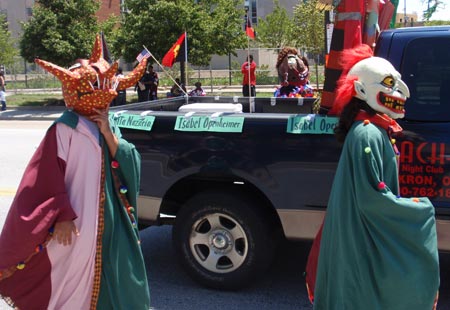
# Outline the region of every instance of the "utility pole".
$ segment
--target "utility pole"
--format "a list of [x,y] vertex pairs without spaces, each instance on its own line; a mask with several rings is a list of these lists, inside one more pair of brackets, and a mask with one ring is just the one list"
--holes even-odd
[[406,9],[406,0],[404,0],[404,25],[406,28],[407,24],[407,20]]

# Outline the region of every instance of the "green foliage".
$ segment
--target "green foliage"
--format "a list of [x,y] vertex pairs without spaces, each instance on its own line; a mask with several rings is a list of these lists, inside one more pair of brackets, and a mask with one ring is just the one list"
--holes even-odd
[[423,18],[425,21],[429,21],[432,16],[438,9],[443,7],[443,1],[439,0],[422,0],[422,4],[423,3],[427,2],[427,8],[423,13]]
[[159,61],[183,32],[187,31],[188,51],[188,62],[194,65],[208,65],[213,54],[224,55],[235,53],[235,49],[244,47],[246,43],[243,28],[243,19],[244,13],[243,9],[238,9],[241,0],[203,0],[197,2],[190,0],[125,0],[125,6],[128,12],[123,18],[120,33],[113,47],[115,53],[123,55],[126,61],[132,62],[145,45]]
[[266,15],[265,19],[259,18],[257,28],[256,26],[257,35],[256,40],[260,43],[262,47],[275,48],[281,48],[285,46],[295,46],[296,38],[300,33],[295,28],[294,20],[289,15],[286,9],[279,4],[279,0],[274,0],[274,10],[270,14]]
[[11,94],[8,98],[8,105],[11,106],[37,106],[35,107],[42,106],[50,106],[57,105],[58,102],[62,101],[62,95],[54,94]]
[[94,39],[99,27],[95,14],[99,7],[99,2],[95,0],[38,0],[34,7],[33,18],[28,22],[23,24],[23,34],[20,44],[20,53],[28,62],[32,62],[36,56],[62,66],[70,66],[75,58],[87,58],[91,52]]
[[445,21],[440,20],[436,20],[434,21],[428,21],[424,22],[424,26],[435,26],[446,25],[450,25],[450,21],[449,20]]
[[325,39],[324,32],[325,27],[324,22],[324,11],[317,10],[318,6],[319,0],[309,0],[307,1],[300,1],[298,5],[294,7],[294,21],[297,35],[296,46],[301,47],[314,54],[318,54],[324,50],[325,43],[324,42]]
[[242,82],[241,64],[241,63],[237,62],[239,61],[233,60],[231,63],[231,73],[233,80],[237,80],[240,81],[236,84],[241,84]]
[[0,64],[5,65],[9,65],[14,62],[14,58],[18,53],[17,49],[14,46],[14,42],[9,31],[7,31],[7,24],[5,16],[2,14],[0,14],[0,29],[1,27],[0,34]]
[[[166,86],[167,87],[171,87],[174,83],[174,81],[169,77],[167,76],[169,75],[174,78],[176,78],[180,73],[180,63],[176,63],[170,68],[165,68],[165,73],[159,75],[159,86],[162,87]],[[185,84],[188,85],[188,83],[192,84],[195,83],[191,81],[195,81],[200,80],[202,79],[199,79],[195,76],[196,70],[194,70],[190,67],[189,67],[186,73],[187,74],[187,78],[189,82]]]
[[[299,34],[297,37],[297,46],[301,47],[309,52],[309,58],[317,56],[324,51],[325,47],[325,34],[324,36],[325,22],[324,11],[320,11],[318,8],[319,0],[310,0],[306,1],[301,1],[294,9],[294,21]],[[315,73],[310,67],[310,82],[316,85],[323,79],[318,73],[318,60],[315,63]]]
[[49,74],[44,75],[37,75],[35,76],[31,75],[25,80],[17,80],[13,78],[10,80],[8,80],[8,88],[11,89],[61,89],[61,82],[55,77]]
[[258,83],[262,85],[273,84],[277,84],[278,82],[278,77],[269,76],[269,65],[260,65],[257,71],[257,79]]

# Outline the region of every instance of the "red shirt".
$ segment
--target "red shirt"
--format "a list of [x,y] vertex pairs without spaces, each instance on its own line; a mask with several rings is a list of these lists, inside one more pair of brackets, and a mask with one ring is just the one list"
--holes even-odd
[[[249,83],[248,62],[244,62],[241,68],[241,71],[243,75],[243,80],[242,84],[244,85],[248,85]],[[256,64],[253,60],[250,65],[250,84],[252,85],[256,85],[256,73],[255,75],[256,69]]]

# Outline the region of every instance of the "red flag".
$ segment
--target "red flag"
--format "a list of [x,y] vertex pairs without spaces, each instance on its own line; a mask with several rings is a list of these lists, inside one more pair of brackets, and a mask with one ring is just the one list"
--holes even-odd
[[249,15],[245,15],[246,22],[245,23],[245,29],[247,36],[248,36],[253,39],[255,39],[256,35],[256,33],[252,26],[251,21],[251,19],[247,16]]
[[184,61],[186,60],[185,49],[185,39],[186,33],[183,33],[178,39],[177,41],[165,55],[162,60],[161,64],[167,67],[172,67],[174,63],[180,61]]
[[381,30],[389,29],[390,28],[390,24],[395,11],[396,10],[394,5],[391,1],[387,0],[384,4],[380,4],[381,8],[380,11],[379,22],[379,26]]

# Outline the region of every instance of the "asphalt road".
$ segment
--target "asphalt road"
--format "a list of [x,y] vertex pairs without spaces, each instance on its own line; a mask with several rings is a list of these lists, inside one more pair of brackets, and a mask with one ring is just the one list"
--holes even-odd
[[301,243],[287,242],[281,245],[274,263],[271,269],[259,279],[255,279],[255,285],[240,291],[232,292],[218,291],[204,288],[198,285],[187,276],[178,264],[171,245],[171,227],[151,227],[142,231],[142,247],[147,264],[151,293],[152,305],[155,309],[162,310],[182,309],[191,310],[202,309],[206,310],[221,309],[236,310],[241,309],[277,309],[281,310],[312,309],[307,297],[304,282],[302,275],[310,243]]
[[[269,309],[286,310],[313,309],[306,298],[306,291],[302,274],[311,242],[285,242],[279,247],[275,261],[267,273],[256,279],[254,285],[243,290],[235,292],[228,292],[212,290],[199,286],[185,274],[177,262],[171,243],[171,226],[149,227],[142,231],[142,249],[145,256],[151,294],[151,306],[157,310],[219,310],[223,309],[232,310],[262,310]],[[3,225],[7,211],[11,203],[24,168],[50,123],[49,121],[0,121],[0,229]],[[450,310],[450,254],[441,254],[441,297],[438,310]],[[0,301],[0,310],[10,309]]]

